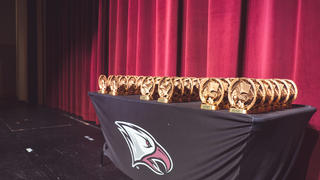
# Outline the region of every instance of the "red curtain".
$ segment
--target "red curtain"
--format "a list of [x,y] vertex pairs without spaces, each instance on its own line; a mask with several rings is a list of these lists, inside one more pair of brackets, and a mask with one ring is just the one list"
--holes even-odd
[[153,75],[166,76],[176,75],[189,76],[236,76],[238,61],[238,52],[241,10],[241,1],[235,1],[232,3],[226,3],[223,1],[182,1],[174,0],[152,1],[148,0],[132,1],[110,1],[109,57],[109,73],[122,74]]
[[106,56],[107,54],[107,24],[102,22],[106,21],[108,14],[108,7],[106,1],[72,0],[56,0],[54,1],[47,1],[46,6],[46,72],[46,104],[51,107],[60,109],[67,112],[80,116],[86,120],[96,121],[97,119],[93,107],[89,101],[87,93],[90,91],[96,91],[97,87],[97,79],[100,74],[104,73],[107,68]]
[[[320,32],[320,0],[235,0],[231,1],[217,0],[108,0],[57,0],[47,2],[47,36],[46,104],[83,117],[85,120],[96,121],[95,113],[87,95],[87,91],[97,91],[97,78],[99,74],[128,74],[165,76],[228,77],[243,76],[259,78],[287,78],[292,79],[298,84],[299,94],[296,103],[307,104],[320,108],[320,96],[317,92],[320,87]],[[309,170],[308,179],[317,179],[320,171],[320,142],[318,141]],[[309,123],[312,127],[320,132],[320,116],[317,112]]]
[[[244,76],[260,78],[289,78],[295,80],[300,90],[297,103],[308,104],[319,107],[319,97],[316,90],[320,88],[318,67],[320,55],[320,34],[318,30],[320,26],[319,15],[320,1],[312,0],[291,0],[273,1],[237,0],[230,2],[218,0],[190,0],[186,1],[170,0],[157,1],[143,0],[130,0],[112,1],[99,0],[91,1],[85,0],[47,1],[47,68],[48,73],[47,103],[55,107],[86,117],[82,112],[91,111],[88,104],[87,91],[93,91],[97,89],[96,78],[100,73],[125,74],[170,76],[178,75],[203,77],[201,76],[224,77]],[[314,127],[320,130],[319,116],[317,113],[310,123]]]
[[[316,94],[320,86],[320,74],[317,70],[320,65],[320,35],[319,31],[320,23],[318,19],[320,15],[320,1],[314,0],[246,0],[225,1],[219,0],[190,0],[186,1],[170,0],[157,1],[143,0],[138,1],[128,0],[117,1],[111,0],[109,18],[109,73],[115,74],[159,75],[170,76],[169,75],[226,77],[243,76],[259,78],[286,78],[293,79],[299,87],[299,95],[296,102],[320,107],[320,96]],[[320,130],[319,113],[309,123],[315,128]]]

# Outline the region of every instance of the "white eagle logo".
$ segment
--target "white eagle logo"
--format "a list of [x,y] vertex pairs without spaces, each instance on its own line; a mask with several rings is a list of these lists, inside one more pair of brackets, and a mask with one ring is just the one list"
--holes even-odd
[[[132,161],[132,167],[136,167],[138,165],[142,165],[146,166],[156,174],[161,175],[167,174],[173,169],[173,165],[172,160],[170,156],[164,148],[156,141],[152,135],[145,130],[138,126],[127,122],[119,121],[114,122],[118,127],[118,129],[121,133],[126,141],[128,146],[130,150]],[[162,166],[158,165],[162,164]]]

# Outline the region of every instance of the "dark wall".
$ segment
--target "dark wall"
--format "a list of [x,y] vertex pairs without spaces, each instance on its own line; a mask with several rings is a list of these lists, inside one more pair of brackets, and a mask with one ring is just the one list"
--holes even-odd
[[0,61],[0,98],[14,98],[16,94],[16,46],[15,15],[15,0],[1,0],[0,3]]
[[28,0],[27,5],[27,12],[28,30],[27,38],[28,36],[27,42],[27,46],[28,76],[28,102],[32,104],[36,104],[38,99],[37,78],[37,13],[36,15],[37,9],[37,1],[35,0]]

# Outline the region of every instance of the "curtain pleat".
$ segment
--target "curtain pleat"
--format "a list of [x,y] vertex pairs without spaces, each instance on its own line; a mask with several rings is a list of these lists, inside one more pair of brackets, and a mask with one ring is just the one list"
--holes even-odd
[[[246,34],[245,55],[244,76],[260,78],[285,78],[292,79],[296,82],[299,89],[299,94],[296,103],[308,104],[319,107],[320,95],[313,96],[320,87],[318,80],[320,76],[318,69],[320,62],[319,60],[320,54],[316,49],[320,44],[320,34],[315,29],[319,28],[320,24],[316,19],[320,14],[315,8],[320,8],[320,2],[312,1],[293,0],[277,1],[268,1],[270,0],[259,1],[249,0],[248,4],[247,29]],[[309,123],[315,128],[320,129],[319,114],[318,112]]]
[[[48,77],[47,96],[46,100],[48,105],[91,119],[90,117],[96,118],[86,93],[97,89],[97,76],[102,73],[117,74],[168,76],[176,75],[202,77],[208,76],[217,77],[224,77],[243,76],[261,78],[289,78],[297,81],[300,91],[297,102],[310,104],[318,107],[319,97],[313,97],[309,94],[315,94],[320,83],[316,83],[320,75],[318,71],[320,53],[317,48],[320,44],[319,33],[315,30],[320,27],[317,17],[320,13],[316,10],[320,6],[318,1],[308,0],[289,0],[277,1],[263,0],[259,1],[251,0],[237,0],[230,2],[219,0],[208,1],[188,0],[165,0],[161,1],[139,0],[97,0],[93,1],[81,0],[73,0],[67,1],[60,0],[53,2],[48,0],[47,7],[47,35]],[[320,115],[316,114],[316,118],[312,118],[311,125],[320,129],[318,121]]]
[[144,1],[110,1],[110,7],[109,38],[109,72],[112,74],[127,74],[169,76],[176,75],[177,47],[177,23],[178,2],[177,0],[171,1],[152,1],[146,0]]
[[[97,76],[102,73],[117,74],[127,74],[165,76],[173,76],[177,75],[203,77],[207,76],[218,77],[224,77],[243,76],[261,78],[289,78],[296,81],[300,91],[297,102],[310,104],[318,107],[319,96],[313,97],[309,94],[315,94],[320,83],[316,83],[320,75],[318,71],[320,53],[317,48],[320,44],[320,36],[317,30],[320,26],[318,21],[320,2],[311,0],[289,0],[277,1],[263,0],[259,1],[251,0],[237,0],[230,2],[219,0],[208,1],[188,0],[165,0],[161,1],[139,0],[97,0],[93,1],[81,0],[73,0],[67,1],[60,0],[53,2],[48,0],[47,48],[48,63],[47,104],[78,115],[95,118],[93,110],[86,93],[97,89]],[[318,121],[319,115],[310,122],[315,128],[320,128]]]
[[207,73],[206,65],[207,63],[207,48],[208,26],[208,11],[209,1],[203,1],[200,3],[196,0],[192,0],[188,1],[183,1],[183,26],[182,59],[182,76],[186,76],[205,77]]
[[[123,51],[126,55],[126,73],[129,74],[136,74],[136,64],[137,38],[137,28],[138,20],[137,16],[138,8],[138,1],[128,1],[128,7],[127,11],[128,11],[127,27],[127,32],[124,37],[126,37],[127,41],[126,47],[125,47]],[[112,31],[112,24],[110,21],[109,30]],[[110,39],[109,47],[111,48],[112,39]],[[112,10],[110,10],[110,15],[112,14]],[[110,72],[113,72],[113,69],[110,69]],[[112,4],[110,2],[110,8]],[[111,58],[110,56],[110,61],[108,62],[111,62]],[[112,66],[108,67],[111,68],[111,67]],[[111,55],[111,50],[110,53]]]
[[[318,47],[320,47],[320,34],[318,30],[320,27],[320,22],[318,19],[320,16],[320,1],[306,0],[299,0],[300,7],[298,10],[298,22],[296,30],[296,43],[294,64],[293,77],[297,83],[300,89],[299,99],[298,99],[297,103],[313,105],[319,109],[320,107],[320,97],[318,91],[320,88],[320,73],[319,69],[320,65],[320,52]],[[311,119],[310,124],[314,127],[320,130],[320,114],[316,113],[314,117]]]
[[102,2],[102,0],[97,1],[77,0],[63,1],[65,0],[59,0],[55,1],[48,1],[47,6],[47,52],[47,92],[46,104],[51,107],[59,109],[81,117],[86,120],[97,121],[96,115],[87,95],[88,92],[96,90],[98,77],[101,73],[105,73],[104,69],[108,68],[103,66],[102,51],[105,51],[104,47],[106,47],[107,42],[103,41],[103,38],[107,32],[104,31],[106,26],[103,25],[102,16],[107,9],[99,6]]
[[245,75],[250,77],[273,78],[277,77],[280,78],[291,78],[293,67],[295,47],[297,14],[297,8],[298,2],[290,0],[278,1],[271,1],[265,0],[259,1],[249,0],[248,7],[247,34],[245,52]]
[[206,47],[207,51],[206,58],[206,76],[217,77],[233,77],[237,76],[238,57],[240,33],[241,19],[242,14],[241,9],[241,0],[236,0],[231,3],[227,3],[223,0],[217,0],[213,1],[209,1],[208,8],[208,20],[207,43]]
[[[98,122],[94,109],[86,93],[98,90],[97,79],[100,74],[147,75],[162,76],[228,77],[244,76],[258,78],[287,78],[292,79],[297,83],[299,90],[298,98],[296,103],[307,104],[320,108],[320,97],[318,91],[320,87],[320,59],[320,20],[320,1],[314,0],[236,0],[230,1],[216,0],[88,0],[56,0],[46,2],[46,78],[46,94],[45,103],[49,106],[80,116],[85,120]],[[309,123],[314,128],[320,130],[320,116],[317,112]],[[308,175],[307,179],[312,179],[315,175]],[[308,174],[318,173],[313,171]]]
[[164,1],[156,1],[155,14],[155,33],[154,37],[155,37],[154,47],[155,51],[154,58],[155,63],[154,64],[154,74],[160,76],[174,76],[178,74],[176,74],[177,66],[177,51],[178,47],[177,41],[177,37],[180,34],[177,34],[178,30],[177,23],[178,25],[178,5],[179,5],[177,0],[166,0]]

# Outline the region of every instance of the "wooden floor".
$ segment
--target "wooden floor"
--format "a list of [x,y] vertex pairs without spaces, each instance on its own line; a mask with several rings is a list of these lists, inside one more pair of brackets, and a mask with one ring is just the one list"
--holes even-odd
[[69,118],[62,113],[58,111],[47,108],[35,106],[31,106],[23,103],[10,103],[0,101],[0,179],[3,180],[99,180],[131,180],[115,167],[109,159],[104,158],[104,166],[101,166],[100,157],[103,142],[104,142],[102,134],[99,128],[94,127],[83,124]]

